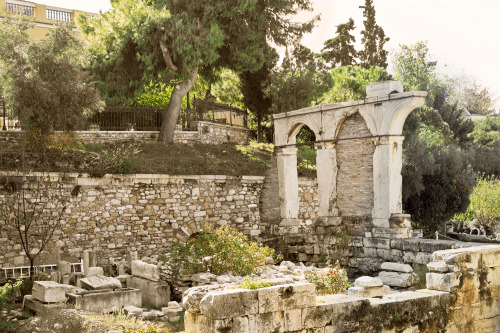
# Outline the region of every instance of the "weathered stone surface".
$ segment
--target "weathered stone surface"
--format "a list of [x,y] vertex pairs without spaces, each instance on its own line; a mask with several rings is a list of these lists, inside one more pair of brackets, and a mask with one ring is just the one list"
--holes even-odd
[[170,301],[170,287],[168,283],[163,281],[153,281],[135,276],[132,276],[130,283],[130,287],[140,289],[142,294],[142,302],[143,304],[152,306],[156,308],[160,308],[166,306]]
[[359,287],[379,287],[383,286],[383,283],[381,279],[373,277],[366,276],[362,276],[362,277],[357,278],[354,283],[354,286]]
[[432,272],[446,273],[449,269],[449,267],[446,263],[442,261],[437,261],[439,262],[431,262],[427,264],[428,269]]
[[93,312],[102,313],[109,313],[130,305],[138,307],[142,306],[140,290],[128,288],[130,289],[122,289],[113,291],[107,290],[98,291],[90,293],[76,294],[68,294],[69,300],[73,304],[80,309]]
[[259,303],[259,313],[263,313],[287,310],[301,308],[314,305],[316,296],[315,289],[315,285],[310,283],[297,284],[283,285],[259,289],[257,290]]
[[149,264],[139,260],[135,260],[131,262],[131,271],[133,276],[141,277],[152,281],[159,281],[160,279],[160,270],[158,266],[156,265]]
[[390,293],[390,287],[388,286],[380,286],[376,287],[352,287],[348,288],[348,295],[354,297],[365,297],[369,298],[376,297],[381,297]]
[[104,271],[102,267],[89,267],[86,273],[85,272],[85,277],[98,276],[102,276],[104,275]]
[[142,314],[145,311],[141,308],[136,306],[130,305],[126,306],[124,306],[123,311],[129,316],[134,316],[136,317]]
[[414,269],[410,266],[411,265],[392,262],[385,262],[380,265],[381,270],[393,271],[397,272],[408,273],[412,273]]
[[405,288],[410,286],[413,285],[413,281],[412,274],[407,273],[391,272],[384,271],[379,273],[378,278],[382,280],[384,285],[387,285],[393,287],[403,287]]
[[255,314],[259,312],[259,302],[257,290],[248,290],[234,289],[232,290],[227,290],[219,292],[211,292],[201,299],[199,307],[201,314],[212,319],[222,319],[250,315]]
[[460,273],[446,273],[442,274],[436,273],[426,273],[426,285],[427,289],[442,291],[450,292],[454,288],[458,287],[460,282]]
[[211,273],[198,273],[191,275],[192,282],[193,281],[201,283],[206,284],[213,282],[217,280],[217,276]]
[[53,281],[34,281],[33,286],[32,295],[37,299],[43,302],[52,303],[59,302],[63,302],[65,299],[65,295],[66,289],[64,286],[57,283]]
[[84,278],[80,279],[81,284],[84,289],[91,290],[117,289],[121,288],[121,282],[117,279],[112,277],[100,276],[90,276],[92,277]]

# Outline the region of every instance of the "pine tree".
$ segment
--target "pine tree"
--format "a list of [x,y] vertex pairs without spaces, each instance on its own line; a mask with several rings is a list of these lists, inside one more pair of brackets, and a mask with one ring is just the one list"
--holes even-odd
[[351,17],[348,22],[343,24],[338,25],[336,30],[337,36],[334,38],[327,40],[324,44],[321,55],[326,62],[330,63],[331,67],[355,65],[356,63],[357,52],[354,47],[355,38],[350,32],[355,28],[353,19]]
[[385,34],[382,28],[376,23],[375,16],[375,9],[373,5],[373,0],[365,0],[365,6],[360,6],[360,8],[364,9],[363,13],[363,17],[365,17],[364,24],[364,29],[361,33],[363,37],[361,40],[364,46],[364,49],[358,53],[362,66],[366,68],[377,66],[380,67],[387,68],[387,58],[388,52],[383,49],[386,42],[390,40]]

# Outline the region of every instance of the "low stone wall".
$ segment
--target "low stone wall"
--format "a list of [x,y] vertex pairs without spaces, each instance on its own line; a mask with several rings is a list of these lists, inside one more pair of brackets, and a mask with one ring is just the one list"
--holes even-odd
[[320,332],[324,333],[343,332],[492,332],[500,330],[500,246],[485,246],[456,250],[437,251],[432,256],[432,261],[428,266],[433,272],[427,274],[427,289],[414,292],[393,293],[379,298],[365,298],[342,295],[335,295],[316,297],[313,284],[292,284],[254,290],[234,289],[224,291],[206,292],[195,289],[186,292],[183,302],[187,310],[185,318],[186,332],[231,332],[235,333],[294,332]]
[[[49,173],[51,174],[33,173],[29,177],[50,176],[51,182],[62,182],[70,203],[62,219],[61,227],[55,232],[53,240],[48,244],[46,256],[42,256],[42,263],[57,263],[55,253],[59,252],[63,259],[73,262],[81,258],[84,250],[93,250],[99,254],[99,265],[109,264],[111,257],[118,260],[125,259],[127,251],[137,251],[141,257],[157,254],[173,238],[186,237],[201,230],[202,223],[211,223],[217,225],[231,225],[254,239],[259,240],[262,233],[269,233],[269,226],[260,223],[259,203],[264,177],[256,176],[231,177],[227,176],[180,176],[158,175],[107,175],[102,178],[93,178],[87,175]],[[5,225],[0,216],[0,268],[26,265],[28,263],[15,230]],[[314,182],[304,180],[302,207],[304,216],[314,216],[314,207],[307,201],[315,195],[313,188]],[[0,172],[0,177],[14,182],[17,176],[15,172]],[[0,204],[7,193],[0,191]]]
[[[245,128],[221,124],[199,121],[201,122],[193,122],[193,126],[198,130],[192,131],[176,131],[174,137],[174,142],[189,144],[194,143],[219,144],[228,142],[245,143],[249,141],[251,130]],[[136,142],[155,141],[158,139],[159,131],[78,131],[74,134],[86,144],[93,143],[112,143],[138,141]],[[24,131],[0,131],[0,144],[6,149],[17,149],[23,141]]]

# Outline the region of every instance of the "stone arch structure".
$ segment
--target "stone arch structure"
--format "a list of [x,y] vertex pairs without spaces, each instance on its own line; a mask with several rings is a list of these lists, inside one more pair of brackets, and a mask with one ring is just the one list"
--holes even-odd
[[[360,216],[369,215],[370,225],[376,229],[389,229],[394,226],[409,231],[409,223],[402,220],[401,192],[402,144],[403,140],[402,129],[406,118],[412,110],[424,104],[427,92],[403,92],[402,82],[386,81],[367,85],[367,97],[363,100],[315,106],[299,110],[274,115],[276,152],[277,156],[281,222],[283,226],[298,224],[298,211],[299,207],[297,166],[295,136],[303,125],[307,125],[316,135],[318,191],[319,206],[317,224],[338,225],[344,216],[355,214]],[[339,209],[337,187],[339,183],[339,176],[344,178],[343,170],[339,173],[338,154],[345,142],[362,142],[361,151],[352,150],[351,154],[368,154],[370,158],[365,158],[364,180],[369,182],[367,191],[365,183],[362,191],[365,196],[359,199],[365,202],[369,196],[370,202],[356,211],[356,207]],[[349,129],[352,133],[345,137],[343,132],[354,118],[358,128]],[[366,177],[366,169],[371,173],[371,177]],[[356,180],[354,175],[352,181]]]

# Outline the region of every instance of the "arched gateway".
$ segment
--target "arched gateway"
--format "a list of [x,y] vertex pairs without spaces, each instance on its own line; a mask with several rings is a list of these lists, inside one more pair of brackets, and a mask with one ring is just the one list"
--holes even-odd
[[395,237],[408,237],[410,229],[408,216],[402,214],[402,179],[401,175],[402,161],[402,128],[407,117],[412,110],[424,104],[427,93],[418,91],[404,92],[402,83],[397,81],[386,81],[367,85],[367,98],[362,100],[316,106],[274,115],[275,131],[275,142],[278,166],[281,226],[292,226],[298,224],[299,205],[296,148],[296,136],[302,126],[307,125],[316,135],[318,196],[319,205],[317,225],[338,225],[344,218],[359,217],[370,220],[363,226],[364,231],[373,231],[374,237],[378,233],[391,234]]

